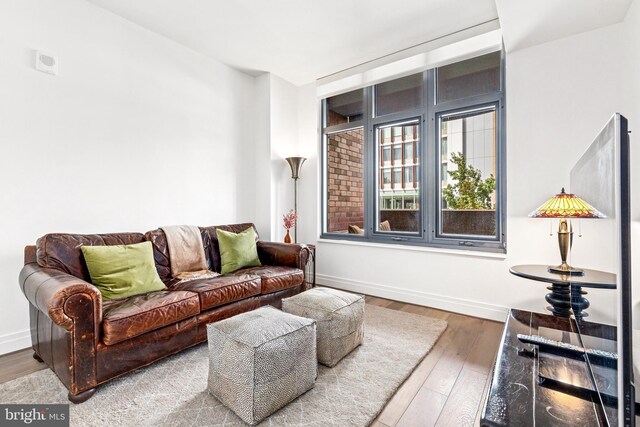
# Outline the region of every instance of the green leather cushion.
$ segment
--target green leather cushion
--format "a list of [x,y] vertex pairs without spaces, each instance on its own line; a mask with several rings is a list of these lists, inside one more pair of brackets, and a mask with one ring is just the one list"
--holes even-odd
[[256,235],[253,227],[251,227],[239,233],[235,233],[217,229],[216,234],[218,239],[222,265],[221,272],[223,274],[230,273],[244,267],[257,266],[261,265],[257,252],[256,239]]
[[157,272],[154,261],[151,241],[136,244],[103,246],[85,246],[81,247],[92,282],[102,294],[104,300],[112,300],[166,289]]

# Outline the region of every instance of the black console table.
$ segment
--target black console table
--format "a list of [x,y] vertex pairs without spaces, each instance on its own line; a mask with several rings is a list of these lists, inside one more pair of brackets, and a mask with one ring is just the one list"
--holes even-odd
[[[540,381],[541,354],[534,345],[523,343],[518,339],[517,334],[532,335],[539,335],[558,340],[577,332],[577,325],[574,319],[512,309],[509,313],[494,369],[481,420],[481,426],[602,426],[608,423],[612,426],[617,425],[617,408],[613,406],[602,406],[595,402],[593,396],[578,395],[549,385],[550,381]],[[579,325],[582,335],[595,339],[606,338],[608,343],[615,345],[616,327],[581,320]],[[586,363],[576,363],[569,372],[562,359],[556,369],[560,376],[564,375],[574,379],[587,374]],[[604,382],[615,385],[615,370],[611,369],[611,373],[605,373]]]
[[549,272],[547,265],[517,265],[510,268],[510,272],[514,275],[532,280],[549,283],[552,285],[546,288],[551,291],[544,299],[552,305],[546,308],[556,316],[563,317],[570,317],[572,313],[576,319],[581,320],[588,315],[584,310],[590,306],[589,301],[583,296],[588,293],[581,288],[585,287],[607,289],[616,289],[616,278],[615,274],[594,270],[584,269],[584,275],[563,275]]

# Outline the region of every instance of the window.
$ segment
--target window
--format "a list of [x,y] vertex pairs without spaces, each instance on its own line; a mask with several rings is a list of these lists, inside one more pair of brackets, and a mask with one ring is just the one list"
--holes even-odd
[[382,147],[383,156],[382,161],[383,159],[383,165],[390,164],[391,160],[391,148],[389,147]]
[[[496,166],[496,108],[492,107],[451,114],[438,115],[438,121],[441,131],[440,140],[442,156],[440,173],[442,185],[439,192],[440,202],[438,235],[467,235],[491,237],[496,234],[495,210],[496,202],[495,186]],[[450,152],[444,148],[451,148]]]
[[364,91],[358,90],[330,98],[326,102],[325,125],[328,129],[334,129],[325,134],[325,176],[326,218],[325,231],[329,233],[347,233],[350,225],[360,228],[364,228],[365,202],[365,189],[364,184],[365,166],[364,159],[365,143],[363,123],[364,111]]
[[413,166],[405,166],[404,169],[403,188],[413,188]]
[[393,137],[391,142],[393,155],[392,168],[387,167],[383,160],[378,174],[381,178],[376,186],[376,198],[378,202],[376,211],[375,232],[389,233],[394,232],[419,234],[421,227],[421,214],[419,206],[419,185],[414,179],[414,169],[417,165],[413,156],[413,147],[419,143],[416,130],[419,125],[419,117],[408,122],[388,123],[381,124],[375,127],[377,152],[382,152],[384,157],[385,144],[384,137],[389,132]]
[[402,143],[403,142],[399,141],[393,144],[393,164],[396,165],[401,164],[403,159],[402,152]]
[[423,101],[423,74],[416,74],[410,76],[375,85],[375,112],[377,116],[420,107]]
[[505,232],[505,171],[504,98],[502,52],[496,52],[332,97],[323,100],[323,217],[322,238],[330,238],[504,252],[506,247]]
[[445,66],[438,69],[437,76],[437,99],[439,103],[463,98],[471,96],[485,94],[499,91],[500,87],[500,52],[496,52]]
[[414,161],[413,145],[413,141],[409,142],[404,143],[404,163],[407,164],[412,164]]
[[363,90],[357,90],[329,98],[326,102],[326,116],[325,118],[327,126],[332,126],[347,123],[351,123],[355,121],[362,120],[364,111],[363,94]]

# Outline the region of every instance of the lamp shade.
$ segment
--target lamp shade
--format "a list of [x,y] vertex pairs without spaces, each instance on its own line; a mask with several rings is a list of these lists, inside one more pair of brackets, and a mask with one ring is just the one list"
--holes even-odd
[[299,177],[299,173],[302,165],[306,160],[306,158],[302,157],[289,157],[285,159],[289,164],[291,169],[292,177],[291,175],[292,179],[298,179]]
[[530,218],[607,218],[605,215],[575,195],[566,193],[563,187],[561,193],[557,194],[528,215]]

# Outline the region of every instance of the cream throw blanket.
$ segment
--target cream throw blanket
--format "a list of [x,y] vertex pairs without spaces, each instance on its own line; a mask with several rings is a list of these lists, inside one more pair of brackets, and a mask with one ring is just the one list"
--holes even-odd
[[190,280],[204,278],[215,277],[220,274],[208,270],[207,267],[202,238],[198,227],[186,225],[172,226],[161,227],[166,236],[170,259],[170,264],[172,277],[183,280]]

